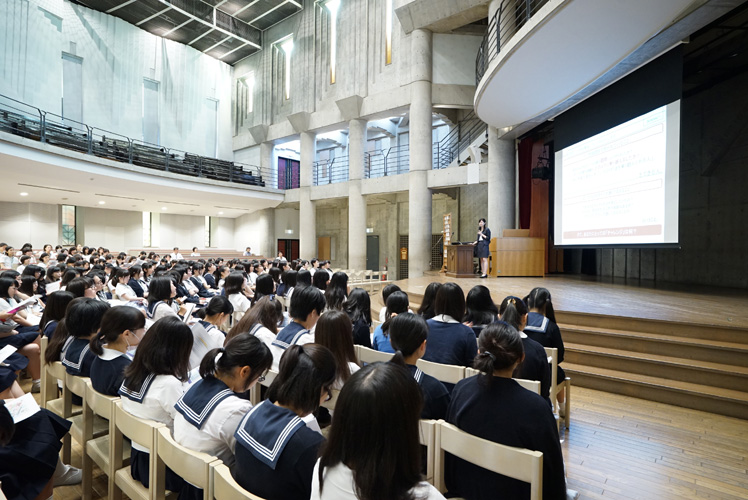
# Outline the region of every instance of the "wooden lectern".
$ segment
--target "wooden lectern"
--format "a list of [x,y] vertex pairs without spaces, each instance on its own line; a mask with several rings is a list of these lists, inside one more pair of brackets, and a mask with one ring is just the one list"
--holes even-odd
[[468,278],[475,277],[473,265],[473,261],[474,245],[447,245],[447,264],[446,276],[457,278]]
[[492,238],[489,247],[491,258],[491,266],[490,275],[494,277],[507,276],[545,276],[545,238],[529,238],[529,230],[512,230],[506,229],[501,238]]

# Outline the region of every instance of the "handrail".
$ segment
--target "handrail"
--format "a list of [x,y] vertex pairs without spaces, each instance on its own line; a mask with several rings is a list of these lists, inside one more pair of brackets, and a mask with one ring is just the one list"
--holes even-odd
[[349,170],[348,172],[349,158],[347,154],[345,155],[326,160],[320,160],[313,163],[313,177],[315,186],[342,182],[346,182],[349,178]]
[[269,169],[263,170],[257,166],[198,155],[159,145],[152,144],[85,124],[35,107],[4,95],[0,94],[0,131],[86,154],[156,170],[165,171],[187,176],[212,179],[262,187],[266,187],[266,178],[270,187],[275,186],[273,172]]
[[452,129],[449,134],[440,141],[434,144],[434,169],[442,169],[447,167],[477,139],[482,135],[486,133],[487,125],[478,118],[473,111],[472,111]]
[[490,19],[487,31],[480,46],[476,59],[476,85],[479,84],[491,62],[499,55],[502,46],[520,30],[532,16],[538,12],[541,7],[546,4],[549,0],[502,0],[498,9]]
[[409,172],[409,164],[410,160],[409,153],[409,145],[402,145],[380,150],[375,150],[365,153],[364,178],[377,178]]

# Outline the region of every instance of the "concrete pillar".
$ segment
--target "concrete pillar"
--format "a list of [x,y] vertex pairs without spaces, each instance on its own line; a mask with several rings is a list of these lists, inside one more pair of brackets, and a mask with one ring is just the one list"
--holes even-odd
[[274,144],[269,142],[262,142],[260,145],[260,172],[267,181],[273,188],[277,188],[277,170],[272,169],[272,155],[274,147]]
[[272,259],[277,253],[277,249],[275,231],[275,210],[271,208],[260,211],[260,234],[265,234],[265,239],[260,241],[261,245],[255,252]]
[[410,154],[409,193],[409,240],[408,277],[413,278],[421,276],[429,269],[432,225],[431,213],[432,209],[431,192],[427,185],[427,176],[432,167],[432,37],[431,31],[419,29],[411,33],[412,72],[409,140]]
[[493,237],[501,237],[503,230],[515,228],[516,189],[515,162],[515,145],[513,140],[499,139],[496,127],[488,127],[488,199],[487,222]]
[[367,120],[352,120],[349,124],[349,193],[348,200],[349,204],[348,217],[348,269],[362,270],[366,268],[366,226],[367,214],[366,199],[361,193],[361,182],[364,170],[364,155],[366,143]]
[[300,190],[299,199],[300,221],[299,239],[300,257],[303,259],[310,259],[317,256],[316,215],[316,206],[315,202],[311,200],[311,187],[313,183],[313,164],[316,158],[316,135],[312,132],[304,132],[300,134],[301,149],[300,154]]

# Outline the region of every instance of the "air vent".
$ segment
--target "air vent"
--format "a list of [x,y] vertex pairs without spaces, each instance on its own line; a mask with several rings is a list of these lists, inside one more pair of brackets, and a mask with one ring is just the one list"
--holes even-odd
[[75,193],[80,194],[80,191],[72,190],[48,186],[32,185],[33,184],[18,183],[18,186],[23,186],[36,188],[40,189],[44,189],[64,192]]

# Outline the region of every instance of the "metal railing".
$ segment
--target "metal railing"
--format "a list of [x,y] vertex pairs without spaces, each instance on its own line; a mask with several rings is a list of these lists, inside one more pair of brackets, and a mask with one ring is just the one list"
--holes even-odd
[[348,167],[349,163],[348,155],[344,155],[336,158],[314,162],[313,167],[313,178],[315,186],[348,181],[349,177]]
[[452,129],[449,134],[440,141],[434,144],[433,152],[434,150],[433,169],[442,169],[447,167],[476,140],[482,135],[484,136],[487,132],[487,125],[479,119],[472,111]]
[[[257,166],[202,156],[133,139],[116,133],[93,127],[29,105],[0,94],[0,131],[86,154],[156,170],[164,171],[192,177],[206,178],[242,184],[266,187],[265,179],[272,181],[273,177],[271,170],[264,172]],[[275,185],[269,181],[269,187]]]
[[364,173],[364,178],[377,178],[405,173],[409,172],[409,145],[402,145],[396,147],[380,150],[370,151],[365,154]]
[[479,84],[491,62],[499,55],[501,48],[507,40],[514,36],[539,9],[549,1],[547,0],[503,0],[495,14],[489,21],[488,29],[483,39],[476,58],[476,85]]

